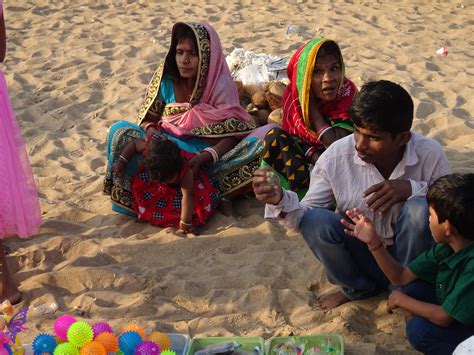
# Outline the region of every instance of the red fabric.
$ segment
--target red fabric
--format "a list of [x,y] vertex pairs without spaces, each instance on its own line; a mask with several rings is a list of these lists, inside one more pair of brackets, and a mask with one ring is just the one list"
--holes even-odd
[[[181,187],[177,184],[167,184],[158,182],[150,179],[148,172],[142,168],[134,175],[132,183],[132,191],[135,202],[135,211],[139,219],[147,221],[154,225],[164,228],[169,227],[178,228],[181,214],[181,202],[182,198]],[[200,170],[194,178],[194,199],[193,226],[203,225],[206,221],[214,212],[217,205],[218,197],[217,189],[214,186],[204,171]],[[181,150],[181,154],[185,162],[177,180],[181,180],[184,175],[190,168],[188,161],[195,155]]]
[[[283,117],[282,128],[291,134],[309,144],[320,146],[321,144],[309,130],[305,123],[303,116],[297,88],[297,70],[298,62],[301,52],[305,46],[305,44],[298,49],[289,62],[287,69],[288,76],[290,83],[286,88],[282,98],[283,106]],[[351,81],[345,78],[338,95],[334,101],[324,103],[319,110],[323,117],[334,119],[349,119],[348,111],[350,106],[357,91],[355,84]]]

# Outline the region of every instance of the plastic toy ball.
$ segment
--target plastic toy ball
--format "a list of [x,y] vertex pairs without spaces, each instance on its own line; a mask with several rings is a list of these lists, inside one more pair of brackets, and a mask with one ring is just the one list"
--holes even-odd
[[171,349],[171,342],[169,336],[164,333],[153,331],[147,340],[154,342],[159,345],[160,345],[161,349]]
[[56,319],[54,323],[54,331],[56,336],[63,341],[67,341],[67,332],[69,328],[72,324],[76,322],[76,320],[73,316],[66,314],[64,314]]
[[93,325],[92,327],[94,335],[94,339],[96,338],[98,334],[105,332],[113,333],[113,331],[111,327],[108,323],[104,322],[98,322],[94,324]]
[[67,340],[78,348],[80,348],[93,340],[93,331],[91,326],[85,322],[79,321],[70,326],[67,332]]
[[93,342],[88,343],[81,348],[80,351],[80,355],[107,355],[107,351],[105,347],[100,343],[96,341],[91,341]]
[[39,354],[46,353],[52,354],[57,345],[57,341],[52,335],[43,333],[36,336],[32,343],[32,347],[35,354]]
[[162,350],[161,355],[176,355],[176,352],[172,350],[166,349],[167,350]]
[[142,339],[140,335],[136,332],[132,331],[128,331],[128,332],[122,334],[119,338],[119,348],[124,354],[125,355],[133,355],[136,348],[142,341]]
[[122,329],[122,333],[125,333],[129,331],[133,331],[138,333],[144,341],[146,337],[145,332],[142,328],[135,324],[131,324],[126,326]]
[[136,347],[135,351],[135,355],[160,355],[161,351],[161,349],[159,345],[153,342],[149,341],[143,341]]
[[95,341],[99,342],[100,343],[106,348],[107,352],[111,353],[115,353],[119,351],[118,339],[113,333],[109,332],[102,332],[96,336]]
[[66,343],[59,344],[55,349],[53,354],[56,355],[80,355],[80,353],[78,348],[72,344],[68,342],[64,342]]

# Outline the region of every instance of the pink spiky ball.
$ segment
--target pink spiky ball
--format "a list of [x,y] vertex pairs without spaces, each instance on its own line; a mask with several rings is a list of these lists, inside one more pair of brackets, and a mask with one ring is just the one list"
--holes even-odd
[[72,316],[67,314],[64,314],[56,319],[54,323],[54,331],[56,336],[63,341],[67,341],[67,332],[69,328],[72,324],[76,322],[76,318]]

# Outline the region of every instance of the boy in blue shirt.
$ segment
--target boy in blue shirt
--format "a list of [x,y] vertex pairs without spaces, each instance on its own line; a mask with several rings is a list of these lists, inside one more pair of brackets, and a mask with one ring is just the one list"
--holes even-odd
[[474,334],[474,174],[453,174],[438,178],[429,189],[427,195],[430,214],[429,224],[432,235],[436,243],[433,247],[413,260],[407,267],[403,267],[388,253],[379,237],[371,220],[364,216],[358,208],[345,212],[352,222],[341,220],[346,234],[366,243],[377,263],[392,284],[399,287],[407,285],[402,291],[396,290],[390,294],[386,309],[391,313],[394,308],[400,308],[410,315],[406,329],[408,339],[416,350],[429,354],[451,354],[459,343]]

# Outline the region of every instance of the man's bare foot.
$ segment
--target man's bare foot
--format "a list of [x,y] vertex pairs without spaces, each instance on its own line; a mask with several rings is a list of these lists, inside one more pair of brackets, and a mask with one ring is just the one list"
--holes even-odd
[[317,308],[326,309],[332,309],[350,301],[342,292],[343,291],[337,291],[335,292],[320,296],[317,300],[316,305]]

